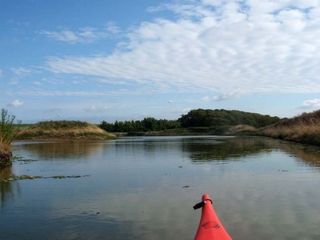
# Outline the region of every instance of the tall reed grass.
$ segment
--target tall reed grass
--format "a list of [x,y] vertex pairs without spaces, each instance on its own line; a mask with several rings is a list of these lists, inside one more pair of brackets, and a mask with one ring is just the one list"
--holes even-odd
[[14,137],[14,124],[15,116],[9,114],[7,110],[3,109],[1,109],[0,126],[0,152],[9,152],[11,143],[13,141]]
[[283,120],[278,123],[269,126],[262,129],[262,134],[266,136],[303,143],[316,145],[320,145],[320,110],[310,113],[305,113],[299,116],[292,118]]

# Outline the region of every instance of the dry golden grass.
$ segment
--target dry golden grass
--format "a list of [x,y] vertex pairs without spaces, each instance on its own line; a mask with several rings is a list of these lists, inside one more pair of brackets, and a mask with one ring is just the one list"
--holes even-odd
[[231,135],[239,135],[243,134],[245,135],[256,134],[257,130],[255,127],[249,125],[243,124],[239,124],[241,125],[237,125],[230,127],[226,133],[226,134]]
[[1,143],[0,141],[0,153],[6,153],[10,152],[11,149],[10,144]]
[[286,119],[279,122],[273,125],[261,129],[261,133],[266,136],[287,140],[305,143],[311,144],[320,145],[320,111],[316,111],[311,113],[305,113],[299,116],[290,119]]
[[7,155],[5,154],[11,153],[10,150],[11,142],[13,141],[14,135],[14,126],[13,121],[14,123],[15,116],[9,114],[7,110],[3,109],[1,109],[0,114],[0,154],[2,154]]
[[36,124],[32,126],[21,129],[18,130],[17,135],[17,139],[110,139],[115,138],[115,135],[107,132],[95,125],[87,123],[82,122],[68,121],[52,121],[48,122],[44,122]]

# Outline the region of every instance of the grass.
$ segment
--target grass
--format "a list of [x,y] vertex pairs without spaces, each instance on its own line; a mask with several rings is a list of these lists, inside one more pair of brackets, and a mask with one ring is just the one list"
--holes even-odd
[[89,126],[90,126],[90,124],[86,122],[78,121],[69,121],[63,120],[61,121],[43,121],[38,123],[37,126],[38,127],[42,129],[48,129],[46,130],[57,129],[71,129],[69,128],[78,129],[85,128]]
[[22,140],[31,139],[35,140],[40,139],[72,139],[70,140],[79,139],[111,139],[116,136],[107,132],[95,125],[86,122],[76,121],[46,121],[44,122],[40,122],[36,124],[22,127],[17,129],[17,139]]
[[226,131],[226,135],[256,135],[257,133],[257,128],[254,127],[249,125],[244,124],[240,124],[238,125],[232,126]]
[[12,142],[14,138],[14,126],[13,121],[14,123],[15,116],[9,114],[7,110],[3,109],[1,109],[0,128],[0,152],[2,153],[6,153],[10,152],[11,141]]
[[305,113],[299,116],[289,119],[285,119],[275,124],[266,127],[261,129],[261,134],[265,136],[298,142],[303,143],[316,145],[320,145],[320,110],[310,113]]
[[3,109],[1,109],[0,128],[0,167],[7,166],[11,164],[11,159],[12,155],[11,150],[11,142],[13,141],[15,132],[14,131],[14,127],[13,123],[15,118],[15,116],[9,114],[7,110]]
[[10,152],[11,148],[11,145],[5,144],[1,142],[0,143],[0,155],[2,153],[6,153]]

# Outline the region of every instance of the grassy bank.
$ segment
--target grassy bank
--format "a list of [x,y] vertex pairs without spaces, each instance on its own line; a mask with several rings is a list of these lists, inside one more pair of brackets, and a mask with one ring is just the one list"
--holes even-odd
[[216,135],[208,128],[177,128],[175,129],[169,129],[157,131],[153,131],[137,132],[129,132],[125,133],[125,135],[130,136],[181,136],[200,135]]
[[181,128],[169,129],[158,131],[150,131],[138,132],[140,131],[134,132],[122,132],[116,133],[117,135],[122,136],[195,136],[200,135],[198,136],[205,135],[257,135],[257,129],[251,126],[247,125],[236,125],[234,126],[226,126],[204,127],[199,127]]
[[281,121],[272,125],[265,127],[260,130],[261,134],[262,135],[275,138],[297,142],[308,144],[316,145],[320,145],[320,110],[310,113],[305,113],[299,116],[293,118],[281,120]]
[[17,128],[16,137],[17,140],[40,140],[63,139],[71,140],[90,139],[95,139],[99,140],[116,138],[114,134],[109,133],[95,125],[86,122],[74,121],[45,121],[33,125],[23,126]]

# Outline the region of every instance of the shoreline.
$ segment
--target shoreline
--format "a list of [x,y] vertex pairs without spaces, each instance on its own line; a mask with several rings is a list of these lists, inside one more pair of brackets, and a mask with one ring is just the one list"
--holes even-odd
[[319,142],[315,139],[314,141],[312,138],[292,139],[279,136],[272,136],[262,133],[264,132],[248,133],[250,134],[244,133],[238,133],[230,134],[232,133],[219,134],[211,132],[203,132],[205,131],[198,132],[193,130],[185,129],[179,129],[179,131],[160,131],[138,132],[114,132],[110,133],[113,137],[107,136],[74,136],[76,137],[70,136],[66,137],[66,136],[57,137],[57,136],[53,137],[43,136],[37,136],[21,138],[15,138],[13,142],[22,142],[26,141],[35,142],[39,141],[44,142],[72,142],[77,141],[81,142],[92,141],[100,141],[111,140],[116,139],[120,137],[155,137],[160,136],[158,137],[173,136],[210,136],[243,137],[264,137],[302,144],[314,146],[320,146]]

